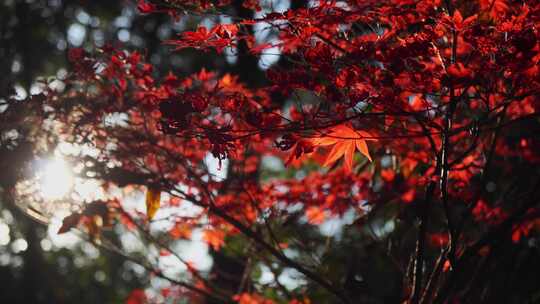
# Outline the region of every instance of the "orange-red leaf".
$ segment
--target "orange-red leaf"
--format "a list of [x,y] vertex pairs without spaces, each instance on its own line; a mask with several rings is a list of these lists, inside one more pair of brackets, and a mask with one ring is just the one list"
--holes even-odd
[[356,147],[364,156],[366,156],[371,162],[372,160],[369,153],[368,148],[368,147],[365,140],[357,140],[355,141]]
[[353,160],[355,151],[357,150],[371,161],[372,161],[366,141],[371,140],[375,140],[368,132],[356,130],[347,125],[340,125],[333,128],[324,136],[313,139],[311,143],[315,146],[327,146],[334,145],[325,160],[323,166],[330,166],[343,156],[344,160],[345,169],[350,172],[353,167]]
[[334,145],[332,149],[328,155],[323,165],[324,166],[330,166],[345,154],[349,148],[351,146],[349,142],[345,141],[341,142],[338,142]]
[[323,209],[317,206],[312,206],[306,209],[306,216],[308,220],[308,222],[314,225],[322,224],[326,218],[326,215]]
[[203,231],[203,240],[211,246],[214,250],[218,250],[224,245],[225,241],[224,242],[225,236],[225,232],[224,232],[220,230],[214,230],[208,229]]

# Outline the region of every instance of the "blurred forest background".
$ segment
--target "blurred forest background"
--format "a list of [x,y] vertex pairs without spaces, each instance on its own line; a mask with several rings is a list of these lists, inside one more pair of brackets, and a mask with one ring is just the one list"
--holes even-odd
[[[16,142],[9,145],[4,141],[0,147],[0,247],[0,299],[4,303],[108,303],[125,301],[130,291],[146,283],[147,279],[136,273],[128,263],[114,255],[101,252],[87,243],[73,243],[69,249],[64,246],[61,240],[53,242],[49,236],[56,234],[25,215],[4,192],[17,182],[23,165],[32,159],[31,146],[23,135],[28,133],[20,132]],[[121,1],[9,0],[0,2],[0,90],[0,100],[16,93],[21,99],[36,91],[37,81],[51,76],[61,78],[66,75],[66,56],[68,48],[82,46],[90,49],[103,45],[106,40],[127,45],[147,46],[157,61],[163,60],[160,56],[159,35],[170,35],[172,25],[164,20],[140,20],[136,17],[134,4]],[[26,127],[13,121],[6,121],[2,119],[0,125],[3,132],[14,127],[20,131]]]

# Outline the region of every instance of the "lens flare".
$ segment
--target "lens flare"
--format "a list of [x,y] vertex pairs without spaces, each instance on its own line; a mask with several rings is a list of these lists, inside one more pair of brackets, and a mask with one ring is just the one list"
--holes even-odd
[[63,159],[52,159],[46,163],[40,178],[40,189],[41,195],[44,199],[53,200],[62,198],[69,193],[73,186],[74,180],[73,173],[69,165]]

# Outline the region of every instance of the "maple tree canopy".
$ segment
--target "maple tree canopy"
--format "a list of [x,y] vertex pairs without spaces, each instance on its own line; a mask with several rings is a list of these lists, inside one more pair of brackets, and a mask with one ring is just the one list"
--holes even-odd
[[[490,302],[521,303],[538,300],[540,288],[538,270],[540,220],[540,117],[540,1],[482,0],[304,1],[273,7],[274,1],[139,0],[136,4],[140,15],[168,18],[183,25],[181,31],[163,41],[171,55],[189,52],[208,58],[208,65],[191,74],[156,69],[143,50],[107,44],[97,49],[72,48],[67,51],[70,68],[63,90],[50,89],[30,100],[41,105],[40,116],[54,128],[41,131],[43,137],[89,149],[91,153],[65,154],[66,161],[82,165],[77,175],[98,180],[109,196],[85,203],[64,219],[60,234],[76,228],[87,233],[91,241],[133,259],[172,285],[153,295],[136,290],[131,301],[158,301],[171,297],[193,303],[462,303]],[[151,253],[131,258],[124,248],[107,239],[120,231],[131,231],[160,255],[172,255],[187,268],[183,277],[168,277]],[[212,268],[203,271],[181,257],[172,244],[192,238],[200,233],[214,260]],[[146,213],[127,208],[122,192],[145,192]],[[234,57],[232,62],[216,64],[212,59]],[[192,211],[188,217],[179,210],[185,206]],[[289,286],[282,277],[294,277]],[[151,230],[158,221],[168,223]],[[263,73],[262,80],[250,74]],[[270,65],[260,63],[274,57]]]

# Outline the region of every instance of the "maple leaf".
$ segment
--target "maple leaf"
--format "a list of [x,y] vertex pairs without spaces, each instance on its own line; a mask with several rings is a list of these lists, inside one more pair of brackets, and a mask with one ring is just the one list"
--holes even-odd
[[306,217],[308,218],[308,222],[311,224],[316,225],[322,224],[325,220],[326,219],[326,215],[323,209],[317,206],[312,206],[306,209]]
[[312,140],[312,144],[315,146],[327,146],[334,145],[325,160],[323,166],[330,166],[343,156],[344,156],[344,162],[345,168],[348,172],[352,172],[354,152],[357,150],[371,161],[372,161],[366,141],[376,141],[371,134],[365,131],[355,130],[351,127],[347,125],[338,125],[338,126],[331,128],[329,132],[322,137],[318,137]]
[[192,232],[192,231],[189,225],[185,223],[176,223],[174,227],[169,231],[169,233],[173,239],[178,239],[182,238],[183,239],[187,239],[191,238]]
[[224,245],[225,241],[224,242],[225,236],[225,231],[208,229],[203,231],[203,240],[208,244],[215,250],[217,251],[218,250]]
[[141,13],[146,14],[152,13],[156,11],[156,6],[153,4],[144,0],[139,0],[137,7],[138,9]]
[[146,195],[146,201],[147,215],[149,220],[151,220],[154,216],[160,206],[161,191],[157,189],[152,188],[148,188]]
[[299,141],[295,143],[292,147],[292,151],[285,163],[285,166],[292,164],[297,166],[301,164],[301,163],[305,158],[307,156],[311,154],[314,152],[313,145],[310,140],[299,140]]

